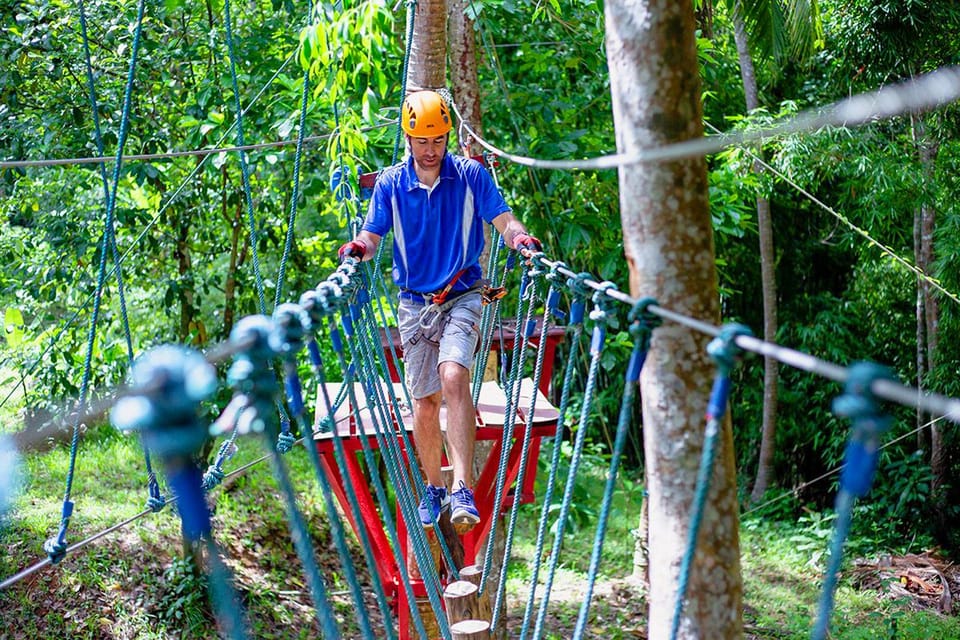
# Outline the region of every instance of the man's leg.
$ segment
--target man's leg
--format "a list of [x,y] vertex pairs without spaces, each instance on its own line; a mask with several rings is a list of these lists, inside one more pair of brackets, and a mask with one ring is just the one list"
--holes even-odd
[[442,394],[438,392],[423,398],[413,400],[414,418],[414,424],[413,433],[416,452],[428,484],[438,487],[444,486],[441,471],[441,461],[443,442],[439,419],[439,412]]
[[481,302],[479,294],[470,293],[458,300],[451,310],[440,343],[438,368],[443,395],[447,406],[447,432],[448,453],[454,468],[453,491],[451,495],[451,520],[458,525],[475,525],[481,520],[473,496],[473,461],[476,432],[476,415],[471,393],[470,373],[478,337],[478,324],[481,313]]
[[416,455],[426,478],[427,484],[418,509],[421,522],[427,527],[431,526],[449,502],[440,471],[443,442],[439,421],[439,412],[441,400],[441,385],[438,372],[438,346],[435,340],[431,342],[432,336],[424,334],[419,324],[419,317],[422,307],[400,301],[398,322],[404,353],[407,388],[413,398],[414,428],[413,433]]
[[447,407],[447,439],[449,446],[449,454],[454,473],[453,484],[455,490],[459,487],[461,482],[468,487],[473,487],[473,460],[476,431],[476,416],[470,390],[470,380],[469,371],[460,364],[453,362],[442,362],[439,367],[443,394]]

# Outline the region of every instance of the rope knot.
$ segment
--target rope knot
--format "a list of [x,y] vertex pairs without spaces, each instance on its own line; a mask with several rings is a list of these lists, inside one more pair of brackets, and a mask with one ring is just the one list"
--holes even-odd
[[648,351],[653,330],[662,325],[662,318],[650,311],[650,307],[657,305],[657,301],[651,297],[645,297],[638,300],[633,306],[628,315],[628,320],[630,323],[629,331],[634,340],[639,342],[640,348],[644,351]]
[[146,503],[146,507],[151,511],[155,513],[162,511],[165,507],[167,502],[165,496],[161,495],[154,496],[152,494],[148,499]]
[[279,434],[276,446],[276,449],[278,453],[284,454],[291,451],[296,442],[296,437],[288,431],[284,431]]
[[[45,541],[43,547],[49,558],[52,564],[57,564],[65,558],[68,546],[65,537],[52,537]],[[63,526],[61,529],[65,535],[65,532]]]
[[[568,266],[563,261],[557,261],[550,266],[548,274],[546,276],[547,280],[554,284],[559,283],[562,277],[561,270],[569,270]],[[536,258],[543,260],[542,256],[538,255]]]
[[282,339],[273,322],[265,316],[255,315],[241,319],[230,334],[230,342],[240,347],[228,372],[228,382],[237,395],[245,396],[248,402],[247,407],[255,411],[250,426],[254,431],[263,431],[267,424],[268,416],[273,416],[274,399],[280,387],[270,361],[282,350]]
[[162,510],[166,504],[166,499],[162,494],[155,473],[150,472],[148,478],[148,488],[149,496],[146,505],[152,512],[156,513]]
[[608,311],[610,303],[612,299],[609,295],[609,291],[613,290],[617,290],[617,286],[611,281],[604,281],[597,286],[599,287],[593,294],[592,299],[594,306],[593,310],[589,314],[590,319],[596,322],[608,322],[609,313]]
[[176,455],[192,453],[200,448],[207,436],[207,430],[200,420],[199,403],[213,393],[217,385],[216,372],[200,353],[186,348],[167,345],[147,352],[136,361],[131,369],[131,394],[118,400],[111,413],[111,420],[114,426],[123,431],[140,430],[148,449],[165,458]]
[[588,272],[581,272],[575,276],[568,278],[567,283],[574,297],[583,299],[589,297],[591,293],[591,290],[587,282],[592,279],[592,275]]
[[273,314],[273,318],[280,341],[280,353],[286,362],[295,360],[296,354],[303,348],[308,331],[307,326],[309,322],[306,312],[300,305],[289,303],[278,305]]
[[201,483],[202,489],[205,491],[209,491],[221,484],[225,476],[224,471],[215,465],[210,465],[207,470],[203,475]]
[[707,346],[707,352],[714,361],[721,375],[728,376],[735,366],[743,353],[743,349],[736,344],[736,339],[740,336],[753,336],[751,330],[746,325],[735,323],[728,323],[722,327],[719,333]]
[[883,412],[872,388],[873,383],[880,380],[895,380],[892,372],[887,368],[872,362],[860,362],[849,367],[844,393],[833,400],[832,409],[838,416],[850,418],[853,422],[854,430],[850,438],[861,441],[870,440],[888,429],[891,423],[891,418]]
[[869,493],[875,473],[880,447],[880,435],[889,429],[893,419],[882,410],[872,388],[874,383],[881,380],[895,380],[892,372],[887,368],[871,362],[860,362],[849,367],[844,393],[833,400],[833,411],[840,416],[852,419],[851,433],[845,453],[845,462],[840,481],[841,488],[854,496],[861,497]]

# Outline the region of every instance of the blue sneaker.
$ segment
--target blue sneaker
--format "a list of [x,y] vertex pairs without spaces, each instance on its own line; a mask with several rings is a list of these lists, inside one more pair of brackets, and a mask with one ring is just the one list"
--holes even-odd
[[475,505],[473,491],[465,486],[461,480],[460,488],[452,493],[451,498],[452,511],[451,516],[451,521],[456,525],[467,525],[472,527],[480,522],[480,518],[479,513]]
[[442,511],[449,507],[450,499],[447,495],[446,488],[426,485],[424,495],[419,505],[418,510],[419,515],[422,525],[426,528],[431,528],[439,517]]

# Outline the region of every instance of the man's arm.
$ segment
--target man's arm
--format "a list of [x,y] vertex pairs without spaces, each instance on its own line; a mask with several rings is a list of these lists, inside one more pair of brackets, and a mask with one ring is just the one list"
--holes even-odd
[[492,223],[504,239],[505,244],[509,247],[515,249],[519,249],[517,241],[520,241],[520,245],[534,244],[537,251],[541,250],[541,243],[535,238],[529,235],[524,225],[514,216],[512,212],[508,211],[499,215],[492,220]]

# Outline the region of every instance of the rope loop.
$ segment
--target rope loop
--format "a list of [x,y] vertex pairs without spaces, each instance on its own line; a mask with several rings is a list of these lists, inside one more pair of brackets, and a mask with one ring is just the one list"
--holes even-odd
[[744,351],[736,342],[736,338],[740,336],[753,336],[752,332],[747,326],[737,323],[728,323],[722,327],[719,334],[707,345],[707,352],[714,361],[721,375],[728,376],[738,362]]
[[150,472],[148,478],[148,489],[149,497],[146,503],[147,508],[156,513],[161,511],[166,505],[166,497],[160,492],[160,488],[155,473]]

